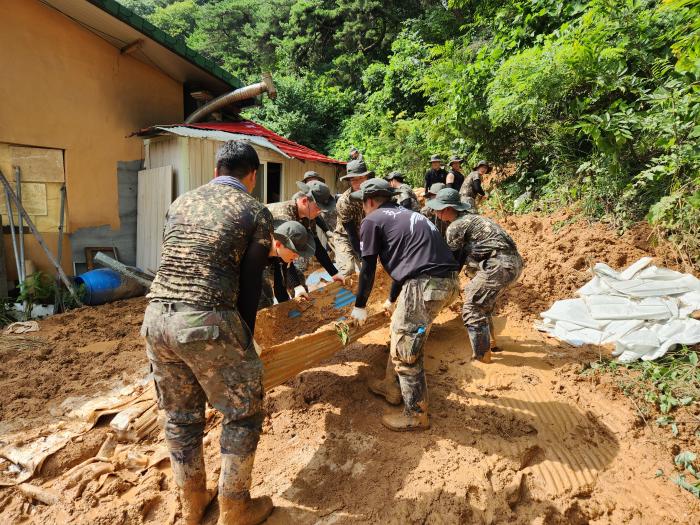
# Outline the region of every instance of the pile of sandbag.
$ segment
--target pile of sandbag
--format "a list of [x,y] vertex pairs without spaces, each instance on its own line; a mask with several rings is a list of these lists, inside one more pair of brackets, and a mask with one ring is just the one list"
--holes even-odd
[[593,344],[598,345],[615,344],[614,354],[622,362],[631,362],[640,359],[653,360],[662,356],[672,347],[679,344],[690,345],[700,343],[700,321],[695,318],[700,310],[700,280],[692,275],[650,265],[652,258],[644,257],[621,272],[616,271],[602,263],[597,263],[592,270],[594,278],[577,291],[579,298],[558,301],[547,311],[540,314],[544,321],[537,324],[537,328],[573,345]]

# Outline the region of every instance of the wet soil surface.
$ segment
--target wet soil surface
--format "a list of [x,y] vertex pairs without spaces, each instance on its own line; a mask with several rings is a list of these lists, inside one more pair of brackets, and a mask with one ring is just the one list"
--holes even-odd
[[[499,345],[504,349],[489,366],[471,361],[467,336],[458,316],[459,303],[441,312],[425,347],[431,414],[431,430],[415,433],[393,433],[380,424],[381,413],[392,408],[367,390],[366,379],[383,375],[387,356],[388,329],[376,330],[327,361],[266,394],[266,416],[253,474],[253,495],[271,494],[277,508],[267,523],[534,523],[538,524],[629,523],[690,523],[700,512],[698,500],[655,473],[661,468],[669,474],[676,449],[668,444],[668,433],[641,421],[631,400],[621,395],[614,383],[580,375],[582,365],[598,358],[597,349],[572,349],[532,330],[532,320],[555,300],[569,296],[590,277],[585,271],[591,262],[603,261],[618,269],[653,251],[642,232],[631,232],[621,238],[601,225],[559,224],[569,218],[524,216],[500,221],[518,242],[527,264],[520,282],[501,299],[497,328]],[[54,350],[45,358],[13,356],[0,364],[3,392],[18,373],[25,381],[41,377],[26,393],[23,402],[2,400],[3,421],[38,424],[44,403],[58,404],[62,397],[93,394],[110,380],[139,375],[146,361],[137,336],[144,301],[136,301],[58,316],[42,325],[40,336],[52,341]],[[103,524],[178,523],[180,511],[167,461],[146,469],[123,469],[86,483],[78,495],[71,492],[61,502],[49,505],[29,501],[14,488],[0,489],[0,520],[9,523],[89,523]],[[94,455],[108,432],[100,425],[49,459],[33,484],[47,486],[72,466]],[[205,448],[210,479],[214,484],[218,473],[218,416],[211,411]],[[149,455],[164,442],[157,432],[129,452]],[[204,522],[215,524],[218,512],[214,502]],[[86,327],[81,316],[96,317],[95,324]],[[59,385],[44,391],[43,383]]]

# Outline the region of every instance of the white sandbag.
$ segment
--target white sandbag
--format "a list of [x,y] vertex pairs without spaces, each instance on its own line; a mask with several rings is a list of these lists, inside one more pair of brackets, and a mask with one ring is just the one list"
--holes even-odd
[[556,321],[566,321],[579,326],[597,329],[603,328],[606,323],[593,319],[583,299],[569,299],[555,302],[549,310],[541,314],[541,317],[550,319]]
[[660,320],[672,318],[672,313],[661,298],[648,298],[641,301],[633,301],[624,297],[607,295],[594,295],[585,297],[585,303],[592,318],[596,320],[627,320],[631,319],[648,320]]
[[555,302],[542,316],[545,321],[538,328],[560,339],[575,345],[615,343],[614,355],[622,362],[631,362],[639,359],[650,360],[660,358],[671,348],[679,344],[690,345],[700,343],[700,322],[690,317],[694,311],[700,310],[700,280],[692,275],[650,265],[652,259],[646,256],[619,273],[604,263],[598,263],[594,266],[592,279],[577,291],[581,299],[567,299]]

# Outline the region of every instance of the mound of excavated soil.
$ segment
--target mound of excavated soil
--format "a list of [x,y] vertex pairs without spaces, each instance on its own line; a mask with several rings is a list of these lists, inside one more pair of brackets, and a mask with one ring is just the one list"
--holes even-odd
[[0,433],[34,425],[37,421],[45,420],[49,413],[61,413],[60,404],[69,397],[94,396],[102,390],[108,390],[120,380],[131,381],[136,373],[143,373],[147,362],[139,332],[146,303],[145,297],[94,307],[84,307],[40,321],[40,331],[27,336],[28,341],[10,336],[0,336],[0,399]]
[[592,275],[588,270],[597,262],[603,262],[616,269],[622,269],[642,257],[650,255],[655,256],[657,264],[681,270],[666,252],[656,254],[648,239],[652,235],[647,225],[640,224],[620,236],[604,224],[572,219],[572,214],[566,210],[550,216],[514,215],[503,218],[494,217],[512,236],[525,262],[525,266],[519,281],[508,290],[499,302],[502,314],[531,319],[538,318],[540,312],[545,311],[557,300],[574,296],[575,291],[591,279]]

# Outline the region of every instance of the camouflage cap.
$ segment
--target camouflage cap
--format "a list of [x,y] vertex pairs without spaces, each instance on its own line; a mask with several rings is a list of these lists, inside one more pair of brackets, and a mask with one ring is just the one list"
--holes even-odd
[[329,187],[325,183],[318,181],[312,181],[307,184],[297,180],[297,185],[301,193],[306,196],[317,204],[322,211],[332,211],[337,206]]
[[445,183],[441,183],[439,182],[437,183],[433,183],[428,190],[428,195],[435,195],[441,190],[446,187]]
[[433,154],[435,155],[431,155],[430,160],[431,164],[433,162],[438,162],[442,163],[443,161],[443,159],[437,154]]
[[402,182],[403,182],[404,178],[404,174],[398,171],[392,171],[392,172],[388,174],[385,178],[385,180],[390,181],[394,179],[398,180]]
[[360,177],[365,176],[370,177],[374,175],[373,171],[368,170],[367,166],[362,158],[358,158],[347,163],[346,169],[347,171],[346,175],[343,176],[339,179],[344,180],[356,177]]
[[492,166],[485,160],[481,160],[474,166],[473,170],[478,170],[479,167],[484,166],[487,168],[487,173],[488,173],[492,170]]
[[385,196],[389,197],[393,196],[395,192],[386,180],[377,178],[372,178],[362,183],[359,190],[349,194],[351,199],[360,201],[365,199],[365,198],[377,196]]
[[463,158],[460,157],[455,155],[455,156],[450,157],[448,164],[451,165],[456,162],[463,162]]
[[444,188],[437,193],[434,199],[427,200],[426,205],[432,209],[437,210],[442,210],[449,207],[459,211],[473,211],[472,207],[468,204],[461,201],[459,193],[457,190],[450,188]]
[[284,222],[275,222],[275,228],[273,234],[274,238],[279,241],[287,248],[298,254],[302,257],[312,257],[315,253],[316,246],[312,234],[302,224],[296,221],[286,221]]
[[302,182],[306,182],[310,179],[315,179],[323,183],[325,183],[325,179],[316,172],[314,171],[308,171],[303,174]]

